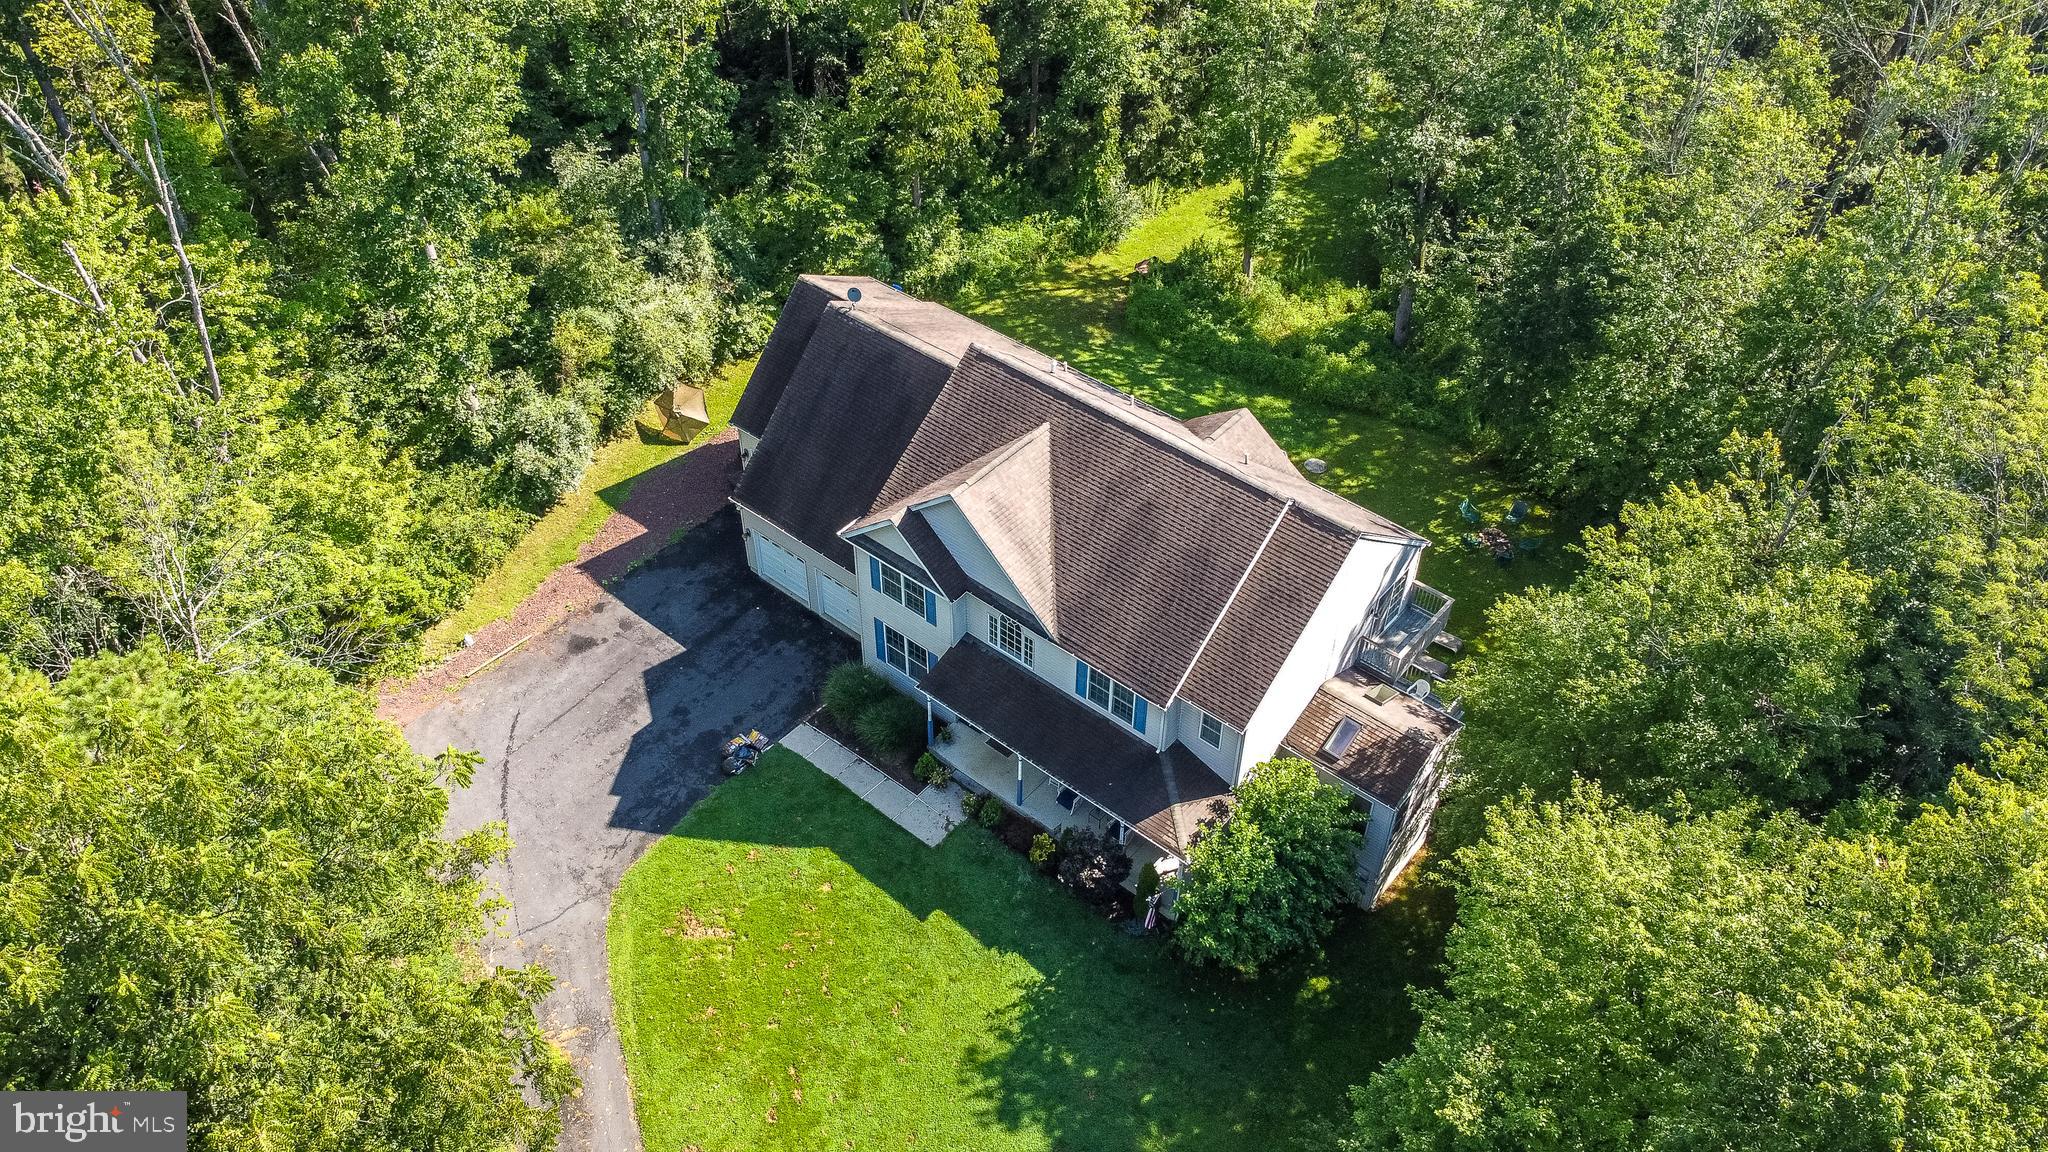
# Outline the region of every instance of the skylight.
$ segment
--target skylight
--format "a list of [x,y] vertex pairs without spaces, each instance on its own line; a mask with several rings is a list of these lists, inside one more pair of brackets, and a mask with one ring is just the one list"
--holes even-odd
[[1339,720],[1320,753],[1323,757],[1332,760],[1341,760],[1350,750],[1361,730],[1358,722],[1349,717],[1344,717]]

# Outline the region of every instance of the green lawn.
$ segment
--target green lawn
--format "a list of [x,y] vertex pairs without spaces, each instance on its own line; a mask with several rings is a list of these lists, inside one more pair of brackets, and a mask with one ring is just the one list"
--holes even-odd
[[[475,586],[462,609],[438,622],[423,635],[422,656],[429,664],[449,654],[464,636],[511,612],[557,568],[574,560],[579,550],[627,498],[639,476],[724,430],[752,371],[753,358],[721,367],[707,387],[707,411],[713,422],[687,445],[678,445],[652,436],[638,424],[621,437],[599,448],[577,489],[544,514],[488,575]],[[661,419],[650,403],[640,421],[654,426]]]
[[1414,1028],[1403,985],[1423,981],[1436,960],[1443,908],[1413,895],[1371,916],[1348,916],[1323,958],[1250,985],[1187,973],[1156,939],[1133,939],[1099,920],[976,825],[959,828],[937,849],[928,849],[797,756],[777,747],[756,770],[722,785],[628,873],[613,902],[608,938],[614,998],[645,1146],[651,1150],[903,1149],[1121,1152],[1328,1146],[1317,1133],[1345,1115],[1344,1091],[1408,1044]]
[[[1174,256],[1201,235],[1227,236],[1221,213],[1232,186],[1200,189],[1171,201],[1108,252],[1069,261],[1049,272],[958,303],[990,325],[1182,418],[1235,407],[1249,407],[1297,461],[1319,456],[1330,464],[1322,483],[1434,540],[1421,568],[1424,581],[1457,598],[1451,626],[1468,638],[1477,638],[1485,611],[1498,597],[1533,584],[1562,583],[1573,567],[1554,534],[1538,555],[1502,568],[1484,553],[1465,550],[1459,540],[1470,530],[1457,509],[1467,495],[1494,519],[1523,494],[1468,449],[1442,437],[1363,413],[1269,392],[1256,381],[1240,380],[1175,357],[1121,329],[1121,311],[1130,272],[1142,258]],[[1314,125],[1297,132],[1283,187],[1291,211],[1273,262],[1306,261],[1333,278],[1355,257],[1359,241],[1337,223],[1350,218],[1346,205],[1360,178]],[[1529,522],[1528,533],[1553,535],[1546,508],[1537,507]]]

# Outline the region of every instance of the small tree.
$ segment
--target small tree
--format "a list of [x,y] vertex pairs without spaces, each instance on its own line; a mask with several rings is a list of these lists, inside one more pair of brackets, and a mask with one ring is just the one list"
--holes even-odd
[[1130,874],[1133,863],[1123,847],[1105,833],[1089,829],[1069,829],[1062,837],[1057,874],[1061,882],[1091,901],[1104,903],[1114,899],[1124,880]]
[[1271,960],[1316,943],[1332,926],[1335,911],[1350,894],[1354,861],[1362,839],[1356,816],[1343,792],[1321,781],[1307,761],[1289,758],[1262,763],[1240,788],[1232,818],[1195,841],[1175,911],[1180,921],[1176,936],[1184,953],[1196,961],[1217,963],[1250,977]]

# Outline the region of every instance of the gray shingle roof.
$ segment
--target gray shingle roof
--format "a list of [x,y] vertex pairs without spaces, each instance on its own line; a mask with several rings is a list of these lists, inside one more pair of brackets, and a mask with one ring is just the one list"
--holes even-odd
[[906,340],[871,317],[865,301],[856,309],[842,302],[826,303],[736,489],[735,500],[781,525],[809,547],[850,568],[853,552],[838,533],[851,521],[864,516],[952,369],[952,362],[926,345]]
[[[950,493],[1004,565],[1051,638],[1159,705],[1180,692],[1224,722],[1243,728],[1359,535],[1415,541],[1414,534],[1302,477],[1249,411],[1239,410],[1183,422],[937,304],[920,301],[868,279],[804,277],[782,316],[792,338],[810,324],[801,354],[791,354],[780,325],[751,387],[782,385],[736,497],[842,564],[852,555],[837,533],[858,521],[895,520],[923,559],[938,535],[926,524],[909,526],[911,503]],[[864,292],[857,307],[842,302],[849,286]]]
[[1109,812],[1155,844],[1183,856],[1200,822],[1227,812],[1228,788],[1194,754],[1176,743],[1163,753],[1111,720],[972,637],[951,647],[926,675],[919,688]]
[[[1347,669],[1321,686],[1283,741],[1285,747],[1392,808],[1398,806],[1435,751],[1455,736],[1462,725],[1446,714],[1399,691],[1399,686],[1364,669]],[[1333,758],[1321,754],[1340,719],[1349,718],[1360,725],[1360,732],[1344,755]]]

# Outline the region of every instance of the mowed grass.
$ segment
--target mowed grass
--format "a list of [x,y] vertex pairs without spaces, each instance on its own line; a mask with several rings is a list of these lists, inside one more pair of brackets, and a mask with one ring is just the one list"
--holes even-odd
[[[1175,256],[1200,237],[1230,238],[1223,214],[1234,185],[1203,188],[1172,200],[1111,249],[959,302],[981,321],[1184,419],[1219,410],[1249,407],[1297,462],[1319,457],[1330,465],[1318,482],[1433,540],[1422,564],[1422,580],[1457,598],[1451,628],[1469,639],[1479,639],[1485,611],[1502,596],[1532,585],[1562,584],[1575,568],[1545,508],[1537,505],[1519,534],[1545,537],[1539,551],[1500,567],[1487,552],[1467,549],[1461,539],[1473,530],[1458,510],[1468,496],[1490,522],[1505,514],[1523,493],[1472,450],[1449,439],[1366,413],[1293,397],[1171,355],[1122,328],[1122,310],[1132,272],[1140,259]],[[1354,217],[1360,174],[1344,161],[1320,126],[1308,125],[1296,133],[1283,185],[1288,221],[1268,264],[1305,263],[1336,279],[1356,260],[1362,241],[1343,224]]]
[[1327,1146],[1327,1127],[1346,1116],[1345,1090],[1407,1046],[1415,1025],[1403,988],[1430,978],[1445,911],[1437,900],[1409,894],[1371,916],[1349,915],[1323,956],[1250,984],[1188,972],[1157,938],[1136,939],[1101,921],[978,826],[961,826],[936,850],[920,843],[794,754],[777,747],[750,773],[722,785],[629,872],[614,899],[609,925],[611,981],[644,1144],[649,1150],[943,1149],[1122,1152]]
[[635,481],[643,474],[725,430],[755,364],[752,358],[721,367],[707,386],[706,406],[712,422],[687,445],[674,444],[651,434],[649,428],[659,428],[661,417],[650,402],[632,429],[599,449],[579,486],[534,523],[491,572],[473,588],[463,607],[428,630],[422,639],[423,658],[430,663],[447,655],[468,634],[510,613],[557,568],[575,560],[579,550],[631,494]]

